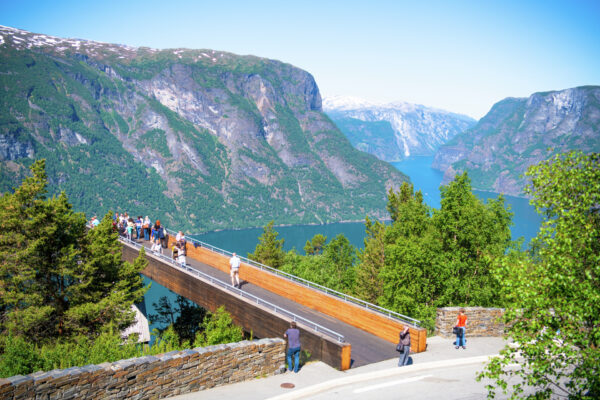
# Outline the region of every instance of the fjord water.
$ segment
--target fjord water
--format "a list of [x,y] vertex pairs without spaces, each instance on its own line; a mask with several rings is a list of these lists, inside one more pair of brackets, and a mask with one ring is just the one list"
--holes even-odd
[[[275,227],[280,239],[284,239],[284,250],[288,251],[294,248],[300,253],[304,254],[302,249],[307,241],[317,234],[322,234],[330,240],[339,234],[344,234],[355,247],[363,248],[364,244],[365,230],[364,222],[357,222],[353,223],[338,223],[322,225],[300,225]],[[421,190],[428,205],[435,208],[440,208],[440,196],[439,187],[443,177],[442,173],[430,167],[433,160],[432,156],[424,157],[411,157],[403,161],[391,163],[399,170],[409,176],[416,190]],[[255,247],[262,232],[262,228],[240,230],[228,230],[195,235],[194,238],[226,250],[234,251],[243,256],[254,251]],[[511,229],[513,240],[523,236],[525,245],[537,234],[541,221],[533,206],[529,205],[528,199],[509,196],[505,196],[505,203],[510,206],[513,213],[513,225]],[[477,191],[473,192],[484,201],[490,198],[496,198],[499,194]]]

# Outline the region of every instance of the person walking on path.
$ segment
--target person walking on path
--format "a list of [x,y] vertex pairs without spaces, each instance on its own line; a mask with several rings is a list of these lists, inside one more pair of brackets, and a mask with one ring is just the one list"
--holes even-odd
[[239,276],[240,258],[236,255],[235,251],[229,261],[231,267],[230,271],[232,286],[237,287],[241,286],[240,285]]
[[399,343],[398,345],[401,350],[399,358],[398,366],[400,367],[408,365],[410,352],[411,340],[409,328],[408,326],[405,326],[404,330],[399,333]]
[[[300,332],[296,325],[296,321],[291,321],[290,326],[283,335],[287,340],[288,347],[286,355],[288,369],[291,373],[293,364],[294,373],[298,373],[299,367],[299,362],[301,346],[300,341]],[[294,362],[292,365],[292,357]]]
[[458,315],[456,325],[457,330],[456,331],[456,337],[455,348],[457,349],[462,346],[463,349],[466,349],[466,341],[465,337],[467,321],[467,317],[465,314],[465,310],[461,308]]

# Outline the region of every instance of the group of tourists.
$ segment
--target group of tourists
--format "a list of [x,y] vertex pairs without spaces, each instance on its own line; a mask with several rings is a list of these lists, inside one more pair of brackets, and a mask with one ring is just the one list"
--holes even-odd
[[[129,216],[126,212],[122,213],[116,212],[112,219],[113,229],[126,238],[131,241],[135,240],[139,241],[143,240],[151,242],[151,251],[159,254],[163,254],[163,249],[168,248],[168,237],[166,229],[161,224],[160,220],[156,220],[154,224],[148,216],[144,217],[140,216],[135,217]],[[176,236],[175,242],[171,248],[173,260],[182,265],[186,265],[187,243],[185,236],[181,230]],[[90,219],[90,227],[96,227],[101,223],[95,215]]]
[[[150,241],[152,230],[160,228],[160,221],[158,220],[153,224],[148,216],[144,218],[141,216],[134,217],[130,216],[126,213],[115,213],[112,219],[113,227],[120,235],[124,236],[129,240],[143,240]],[[163,229],[160,233],[164,240],[165,234]],[[92,225],[94,225],[94,221],[97,221],[96,217],[92,217]]]

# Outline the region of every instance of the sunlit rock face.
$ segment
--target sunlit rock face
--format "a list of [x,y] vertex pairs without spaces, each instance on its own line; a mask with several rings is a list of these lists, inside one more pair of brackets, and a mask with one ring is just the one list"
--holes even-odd
[[448,182],[459,172],[467,170],[472,179],[474,188],[519,196],[523,194],[523,189],[527,183],[523,175],[528,167],[548,158],[554,154],[574,150],[580,150],[587,153],[600,151],[600,86],[586,86],[557,91],[536,93],[527,98],[508,98],[499,102],[473,127],[441,147],[436,154],[433,166],[445,173],[443,182]]
[[401,102],[383,104],[373,103],[358,99],[338,96],[324,99],[324,110],[345,134],[357,149],[370,153],[385,161],[399,161],[410,156],[429,156],[434,154],[438,147],[475,124],[475,120],[467,116],[448,112],[424,106]]

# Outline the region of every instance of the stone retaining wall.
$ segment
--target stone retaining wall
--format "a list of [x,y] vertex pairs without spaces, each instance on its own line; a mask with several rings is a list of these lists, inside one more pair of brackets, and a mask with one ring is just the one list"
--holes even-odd
[[285,342],[281,339],[263,339],[254,342],[247,341],[172,352],[156,356],[149,356],[96,365],[91,365],[47,372],[38,372],[25,376],[20,375],[0,380],[0,399],[21,399],[38,398],[59,399],[92,398],[112,399],[117,398],[139,399],[160,398],[198,391],[222,385],[279,373],[285,361]]
[[502,336],[504,331],[504,325],[501,319],[504,313],[504,309],[500,308],[466,307],[446,307],[437,309],[436,324],[436,334],[443,337],[450,337],[454,336],[452,330],[456,323],[459,309],[464,308],[467,319],[467,329],[466,327],[467,336]]

